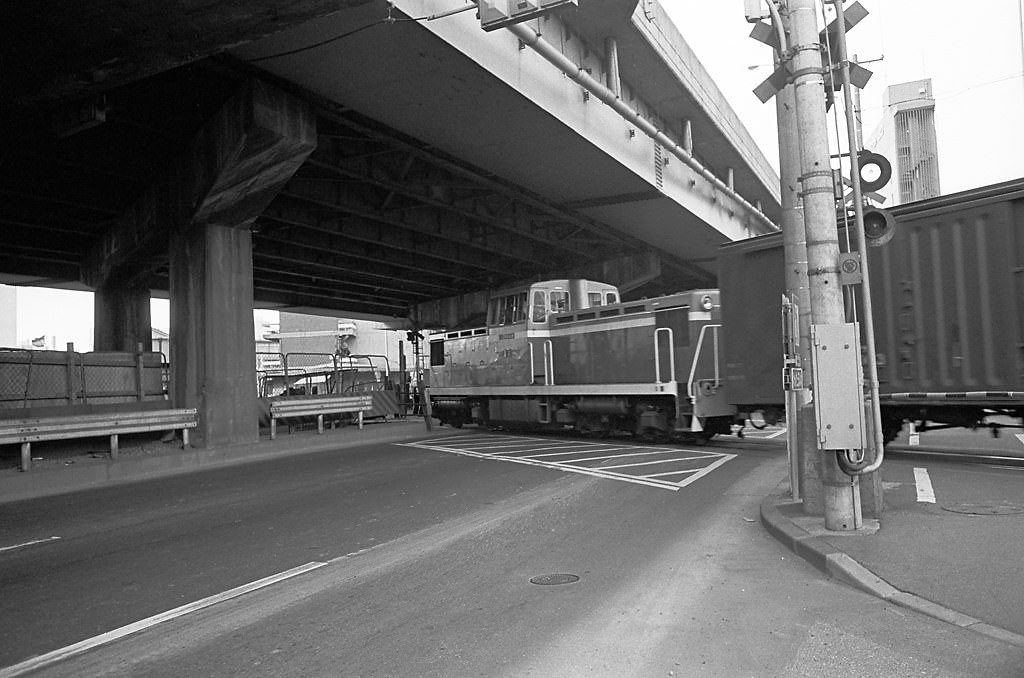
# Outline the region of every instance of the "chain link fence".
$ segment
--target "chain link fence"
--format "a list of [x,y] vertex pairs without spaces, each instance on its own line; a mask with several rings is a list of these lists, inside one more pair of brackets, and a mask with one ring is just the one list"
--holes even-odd
[[100,405],[165,400],[167,396],[168,370],[166,357],[162,353],[144,352],[94,352],[56,351],[2,348],[0,352],[0,410],[23,410],[29,408],[81,405]]

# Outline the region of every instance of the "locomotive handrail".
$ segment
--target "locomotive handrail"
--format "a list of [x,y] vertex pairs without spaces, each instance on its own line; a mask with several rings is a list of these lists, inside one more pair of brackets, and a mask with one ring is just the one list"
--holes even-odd
[[544,356],[543,356],[545,363],[545,385],[554,385],[553,352],[553,346],[552,341],[549,339],[544,342]]
[[706,330],[710,329],[714,330],[713,344],[714,358],[713,362],[714,366],[714,378],[716,386],[720,384],[719,364],[718,331],[721,327],[721,324],[708,324],[701,327],[696,348],[695,349],[687,384],[687,392],[691,399],[695,398],[694,382],[697,366],[705,336]]
[[660,349],[658,341],[660,332],[668,332],[668,341],[670,365],[670,381],[674,381],[675,377],[674,335],[672,329],[667,328],[658,328],[655,330],[654,337],[655,344],[654,348],[655,368],[655,383],[659,384],[663,383],[661,379],[660,362]]

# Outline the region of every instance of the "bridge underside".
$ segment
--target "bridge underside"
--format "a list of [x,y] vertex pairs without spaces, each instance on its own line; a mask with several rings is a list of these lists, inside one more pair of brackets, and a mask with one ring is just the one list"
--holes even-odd
[[[632,255],[645,262],[650,247],[567,205],[549,200],[360,114],[307,94],[316,104],[317,148],[252,224],[254,293],[257,304],[404,317],[410,307],[425,301],[507,284],[514,280],[574,270],[599,274],[602,262]],[[52,118],[23,124],[0,162],[1,272],[4,281],[41,286],[83,281],[83,255],[93,250],[112,226],[166,170],[167,165],[253,72],[231,58],[212,58],[104,93],[105,122],[68,136],[54,136]],[[167,248],[156,248],[136,264],[135,281],[154,290],[168,290]],[[708,272],[663,255],[664,284],[672,288],[708,282]]]
[[[187,0],[169,0],[167,22],[151,7],[148,34],[114,2],[99,0],[90,10],[53,21],[25,4],[5,26],[0,61],[17,67],[4,70],[0,83],[12,95],[0,111],[0,283],[95,289],[97,350],[131,350],[149,338],[149,294],[171,297],[172,401],[200,411],[199,440],[205,444],[243,443],[256,435],[251,307],[395,318],[395,323],[449,324],[487,290],[541,277],[591,277],[624,286],[626,298],[714,285],[716,247],[771,225],[763,214],[753,218],[719,178],[710,181],[607,106],[506,32],[483,33],[464,12],[453,24],[426,25],[394,10],[400,22],[384,21],[393,8],[382,0],[264,2],[237,27],[219,6]],[[674,73],[638,60],[643,47],[624,12],[619,26],[585,38],[568,24],[536,23],[579,63],[595,62],[593,46],[612,36],[636,52],[621,65],[660,96]],[[761,170],[751,169],[733,141],[696,135],[691,155],[715,154],[750,202],[773,203]],[[658,102],[672,118],[665,128],[711,128],[712,116],[685,97],[674,95]],[[73,48],[57,56],[38,46],[37,27],[51,28],[49,46],[66,40]],[[656,117],[637,89],[625,88],[623,98]],[[632,8],[636,0],[593,0],[593,4]],[[436,3],[404,0],[393,6],[426,10]]]

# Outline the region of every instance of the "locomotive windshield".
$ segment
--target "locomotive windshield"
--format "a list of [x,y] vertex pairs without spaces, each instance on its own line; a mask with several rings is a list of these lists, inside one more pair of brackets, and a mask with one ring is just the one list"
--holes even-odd
[[489,306],[488,325],[506,325],[527,321],[527,292],[523,291],[498,297],[492,299]]

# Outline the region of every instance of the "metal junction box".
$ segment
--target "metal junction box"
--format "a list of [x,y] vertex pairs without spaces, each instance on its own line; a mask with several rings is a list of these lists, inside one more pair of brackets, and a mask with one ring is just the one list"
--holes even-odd
[[820,447],[825,450],[864,449],[864,408],[862,363],[858,322],[833,325],[811,325],[811,336],[815,410]]

